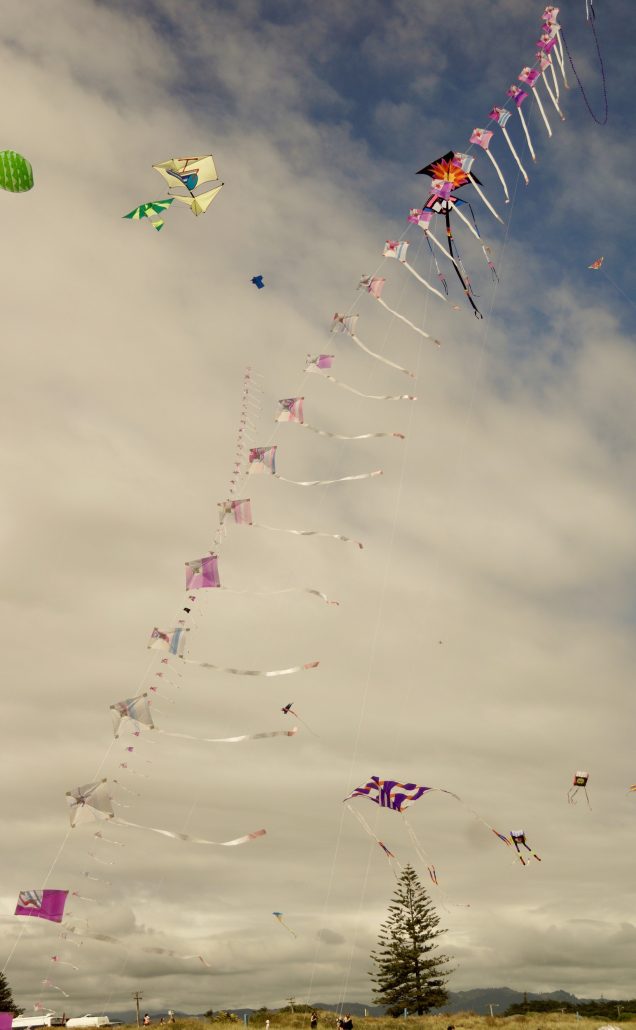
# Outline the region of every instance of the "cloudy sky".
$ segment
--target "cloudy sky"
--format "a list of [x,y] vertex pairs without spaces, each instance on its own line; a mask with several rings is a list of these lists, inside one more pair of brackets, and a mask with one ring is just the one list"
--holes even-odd
[[[595,3],[608,76],[610,119],[606,128],[592,123],[576,88],[563,95],[564,124],[547,101],[552,140],[528,101],[526,106],[538,160],[532,165],[516,114],[509,128],[532,178],[525,187],[498,129],[491,145],[511,188],[508,206],[488,160],[478,154],[476,170],[506,223],[502,229],[474,197],[475,216],[500,274],[495,288],[478,245],[462,226],[456,234],[486,319],[474,319],[448,264],[452,310],[381,254],[385,239],[403,235],[407,210],[427,199],[419,168],[448,149],[461,149],[533,54],[543,5],[507,0],[422,0],[237,0],[23,2],[3,11],[0,39],[4,147],[29,156],[37,184],[29,195],[0,195],[3,249],[2,506],[4,682],[2,921],[9,980],[19,1005],[41,1004],[71,1013],[129,1008],[136,989],[150,1010],[284,1004],[284,999],[370,1001],[369,957],[394,886],[391,868],[341,800],[372,775],[449,788],[502,832],[522,827],[543,861],[524,868],[465,808],[441,794],[426,795],[408,815],[445,892],[435,892],[454,965],[452,989],[494,985],[622,996],[632,994],[636,947],[633,732],[636,368],[634,345],[630,44],[635,25],[631,0]],[[383,478],[305,489],[260,476],[240,486],[260,524],[344,534],[364,542],[364,550],[333,540],[231,526],[218,551],[223,590],[196,597],[188,655],[221,665],[269,669],[320,659],[320,669],[280,680],[233,677],[191,667],[167,672],[146,645],[151,630],[183,617],[183,563],[209,551],[232,473],[246,364],[262,374],[251,410],[250,444],[277,443],[279,473],[291,480],[334,478],[383,468]],[[174,155],[211,152],[226,186],[203,220],[171,209],[162,233],[120,217],[138,203],[165,195],[151,164]],[[221,841],[265,826],[268,836],[236,850],[199,846],[112,824],[105,844],[88,824],[69,832],[64,793],[98,776],[108,777],[119,815],[126,820]],[[211,738],[290,727],[278,710],[290,700],[305,722],[297,736],[219,746],[157,735],[113,741],[108,705],[153,686],[156,725],[171,732]],[[406,392],[409,380],[328,331],[335,310],[358,312],[361,341],[417,373],[417,403],[367,400],[303,373],[306,353],[335,353],[334,376],[370,395]],[[118,938],[121,944],[59,939],[59,926],[12,917],[18,891],[46,884],[93,900],[69,899],[67,924]],[[583,0],[565,0],[560,17],[596,110],[603,100]],[[277,398],[303,394],[310,424],[342,434],[400,430],[407,438],[341,442],[273,423]],[[412,861],[430,884],[401,818],[361,800],[355,804],[402,862]],[[444,342],[436,349],[355,289],[360,276],[379,269],[388,303]],[[592,808],[566,805],[566,791],[575,768],[589,769]],[[422,233],[412,228],[410,259],[421,275],[436,279]],[[209,965],[148,953],[152,947],[205,956]],[[338,608],[307,594],[266,591],[313,587],[340,601]],[[283,911],[296,940],[273,920],[272,910]],[[602,253],[607,274],[586,269]]]

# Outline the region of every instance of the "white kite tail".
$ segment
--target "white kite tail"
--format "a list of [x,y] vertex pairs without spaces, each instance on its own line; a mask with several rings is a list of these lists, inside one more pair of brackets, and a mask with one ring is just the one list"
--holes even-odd
[[[548,81],[546,73],[544,71],[543,77],[543,81],[551,101],[562,121],[565,121],[565,117],[558,103],[557,97],[552,90]],[[552,62],[549,64],[556,82],[556,77],[554,76],[554,72]],[[558,93],[558,87],[557,89],[557,95]]]
[[298,592],[316,596],[329,606],[339,606],[339,602],[335,600],[329,599],[327,595],[317,589],[311,588],[291,587],[272,590],[261,591],[253,590],[236,590],[223,588],[226,592],[239,595],[260,596],[270,596]]
[[369,349],[360,339],[357,335],[351,334],[351,337],[356,344],[358,346],[365,352],[377,360],[407,375],[411,378],[415,378],[415,374],[407,369],[395,363],[383,356]]
[[431,292],[440,298],[442,301],[447,302],[447,298],[443,294],[424,279],[407,261],[403,260],[400,263],[409,270],[412,275]]
[[504,224],[502,219],[494,208],[490,203],[482,190],[474,178],[470,173],[467,173],[469,180],[482,200],[485,205],[494,217],[502,224]]
[[383,470],[374,470],[373,472],[349,476],[341,477],[336,479],[312,481],[293,481],[285,478],[276,473],[275,478],[287,483],[304,487],[311,487],[321,485],[331,485],[336,483],[369,479],[383,474]]
[[295,727],[290,730],[283,730],[263,732],[252,734],[246,734],[224,738],[203,738],[196,736],[176,732],[172,732],[161,730],[155,730],[157,732],[170,737],[214,744],[225,743],[233,744],[246,741],[278,737],[291,737],[297,734],[299,728]]
[[[504,126],[500,126],[503,135],[506,141],[512,155],[524,179],[526,186],[529,184],[529,177],[524,167],[514,146],[507,130]],[[517,109],[524,131],[533,162],[536,160],[526,122],[520,107]]]
[[509,193],[505,179],[499,165],[491,152],[487,149],[485,152],[494,167],[503,187],[505,196],[505,204],[509,203]]
[[217,672],[228,673],[234,675],[258,677],[276,677],[314,669],[320,665],[319,661],[314,661],[279,670],[247,670],[230,667],[222,667],[208,662],[195,660],[186,658],[180,658],[184,663],[212,670]]
[[532,90],[532,92],[537,103],[549,137],[552,137],[552,132],[551,127],[546,115],[538,90],[538,82]]
[[[427,339],[432,339],[429,333],[420,328],[394,309],[392,309],[380,296],[376,299],[388,312],[408,326],[421,336]],[[416,399],[403,394],[400,398],[374,398],[377,399]],[[441,345],[439,340],[435,339],[433,341],[437,346]],[[442,247],[443,254],[445,253]],[[429,236],[433,235],[429,233]],[[361,396],[365,396],[363,393]]]
[[553,51],[556,55],[565,88],[569,90],[569,85],[566,74],[565,65],[565,59],[561,34],[559,29],[556,34],[557,44]]
[[[471,223],[469,219],[464,215],[459,206],[455,206],[454,211],[455,215],[461,219],[476,238],[481,241],[481,237],[475,227]],[[464,276],[467,276],[463,265],[450,255],[447,255],[449,258]]]
[[[527,123],[521,107],[518,107],[517,109],[524,132],[529,151],[533,162],[536,162],[536,156],[531,139]],[[517,159],[520,168],[526,179],[526,186],[527,184],[527,177],[525,172],[522,168],[520,161]],[[503,131],[506,132],[505,128]]]
[[[384,400],[408,400],[413,401],[417,399],[414,395],[370,395],[360,391],[353,387],[338,380],[330,374],[316,373],[322,378],[327,380],[333,383],[339,387],[365,399]],[[389,311],[397,315],[397,313],[392,311],[383,301],[380,301]],[[428,334],[423,333],[426,337]],[[439,341],[435,342],[439,345]],[[397,317],[403,317],[398,315]],[[416,331],[421,332],[421,330]]]
[[203,845],[220,846],[238,846],[263,836],[266,835],[266,829],[261,829],[232,840],[222,842],[218,842],[200,838],[185,834],[135,823],[125,820],[117,818],[117,822],[122,825],[145,830],[159,834],[176,840]]
[[303,422],[304,423],[298,423],[301,427],[321,436],[346,441],[350,441],[383,437],[392,437],[401,439],[405,439],[404,434],[397,432],[376,432],[353,435],[348,435],[338,434],[322,430]]
[[363,543],[343,535],[317,531],[303,531],[292,529],[288,529],[280,527],[274,527],[263,524],[253,523],[253,528],[262,528],[271,531],[283,532],[301,536],[315,536],[324,537],[354,544],[360,549],[363,549]]

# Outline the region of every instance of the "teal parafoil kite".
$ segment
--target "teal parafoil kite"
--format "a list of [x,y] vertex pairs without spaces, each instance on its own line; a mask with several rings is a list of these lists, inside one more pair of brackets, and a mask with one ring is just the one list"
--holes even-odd
[[15,193],[28,192],[33,187],[34,183],[32,167],[28,160],[18,153],[10,150],[0,151],[0,188]]

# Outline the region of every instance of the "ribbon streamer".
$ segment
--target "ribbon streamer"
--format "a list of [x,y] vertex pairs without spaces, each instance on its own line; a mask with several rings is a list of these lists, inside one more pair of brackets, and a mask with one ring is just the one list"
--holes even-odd
[[318,531],[303,531],[278,527],[274,527],[264,524],[252,523],[254,528],[260,528],[272,531],[283,532],[300,536],[314,536],[324,537],[337,540],[344,542],[350,542],[362,550],[364,545],[360,542],[341,534],[335,534]]
[[447,299],[441,292],[434,287],[417,272],[412,265],[409,264],[406,260],[402,260],[400,263],[409,270],[410,273],[422,284],[430,291],[440,298],[441,300],[446,301]]
[[304,487],[311,487],[321,485],[330,485],[342,482],[362,480],[372,478],[383,474],[383,470],[375,470],[371,472],[357,475],[341,477],[336,479],[311,481],[293,481],[275,473],[273,477],[287,483]]
[[334,433],[319,429],[305,422],[296,424],[320,436],[332,438],[347,441],[385,437],[392,437],[404,440],[405,438],[404,434],[397,432],[376,432],[353,435],[346,435]]
[[[415,401],[418,397],[411,395],[370,395],[360,391],[353,387],[338,380],[334,377],[316,370],[316,375],[333,383],[339,387],[365,399],[384,400],[406,400]],[[427,334],[420,330],[398,313],[389,307],[383,301],[379,301],[387,310],[410,325],[418,332],[429,338]],[[439,346],[439,341],[433,341]],[[310,371],[315,371],[312,366]]]
[[221,846],[238,846],[263,836],[266,835],[266,829],[261,829],[238,838],[222,842],[218,842],[200,838],[181,833],[134,823],[123,819],[117,818],[117,823],[127,826],[146,830],[180,841],[204,845]]
[[186,734],[160,730],[155,728],[155,732],[168,736],[177,738],[210,743],[236,743],[245,741],[272,738],[280,736],[293,737],[298,731],[298,727],[288,730],[283,730],[246,734],[225,738],[203,738]]
[[314,669],[320,665],[319,661],[315,661],[280,670],[243,670],[231,667],[223,667],[207,662],[184,658],[180,658],[184,663],[221,672],[237,675],[261,677],[274,677],[293,674],[302,671]]

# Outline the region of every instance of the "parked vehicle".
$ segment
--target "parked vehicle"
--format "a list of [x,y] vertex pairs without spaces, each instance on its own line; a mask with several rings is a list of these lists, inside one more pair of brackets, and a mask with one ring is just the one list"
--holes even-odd
[[35,1030],[42,1027],[62,1027],[66,1024],[64,1018],[50,1013],[44,1015],[22,1016],[14,1018],[11,1026],[17,1030]]
[[87,1014],[83,1016],[71,1018],[66,1021],[66,1027],[70,1030],[74,1028],[94,1028],[109,1027],[114,1025],[110,1020],[108,1016],[95,1016],[91,1014]]

